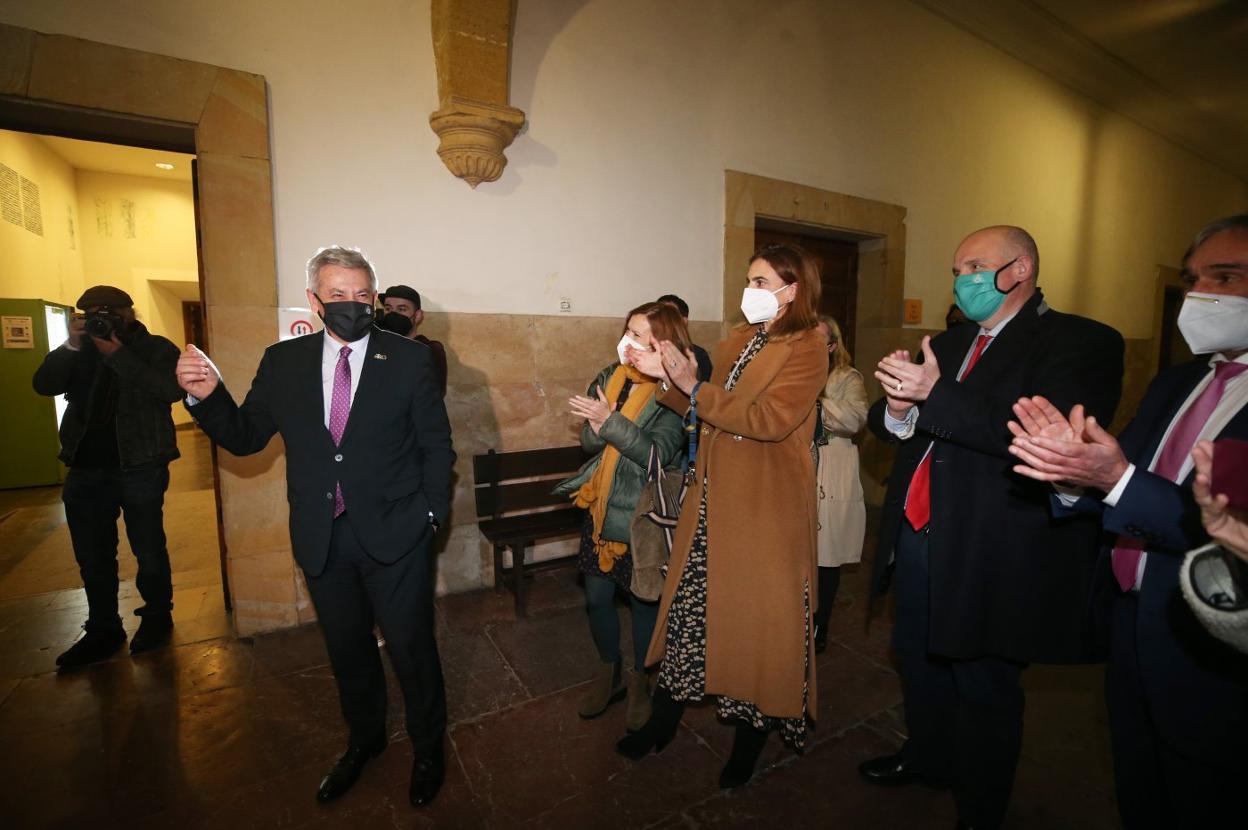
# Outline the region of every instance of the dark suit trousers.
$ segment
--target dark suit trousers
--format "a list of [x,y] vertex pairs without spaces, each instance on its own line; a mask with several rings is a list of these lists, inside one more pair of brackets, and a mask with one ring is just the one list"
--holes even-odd
[[947,781],[952,787],[960,820],[976,827],[997,827],[1003,822],[1022,742],[1024,698],[1019,679],[1024,665],[992,657],[969,660],[952,660],[928,653],[929,607],[928,536],[924,533],[916,533],[904,522],[895,550],[896,568],[894,579],[896,614],[892,645],[897,657],[902,684],[908,739],[902,753],[918,770],[931,779]]
[[360,544],[346,513],[334,521],[328,559],[324,572],[315,576],[305,571],[306,581],[322,627],[352,745],[371,746],[386,740],[387,685],[373,626],[380,626],[405,702],[406,724],[416,758],[428,758],[440,751],[446,727],[446,704],[442,673],[436,644],[433,602],[433,571],[428,543],[388,566],[370,558]]
[[[1113,604],[1109,660],[1106,672],[1106,690],[1119,812],[1125,829],[1194,827],[1229,828],[1245,823],[1242,791],[1248,760],[1248,734],[1244,729],[1244,708],[1248,695],[1241,690],[1238,700],[1227,700],[1226,683],[1208,687],[1201,675],[1198,653],[1189,656],[1192,665],[1172,664],[1166,670],[1184,679],[1180,691],[1149,688],[1140,671],[1140,651],[1151,646],[1138,637],[1138,598],[1134,595],[1119,595]],[[1168,733],[1185,737],[1187,746],[1161,739],[1160,726],[1169,725]],[[1169,562],[1150,556],[1149,567],[1167,567],[1177,570],[1177,562]],[[1214,649],[1222,648],[1203,630],[1197,632]],[[1200,713],[1204,729],[1196,730],[1192,713]],[[1187,616],[1185,608],[1175,612]]]

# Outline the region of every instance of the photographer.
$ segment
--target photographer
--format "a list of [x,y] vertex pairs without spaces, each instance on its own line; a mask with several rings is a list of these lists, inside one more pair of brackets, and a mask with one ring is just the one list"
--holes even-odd
[[76,303],[85,314],[70,321],[68,342],[49,353],[33,378],[34,391],[47,396],[66,394],[67,406],[60,428],[61,460],[70,467],[62,492],[67,522],[89,605],[84,637],[56,659],[62,672],[109,657],[126,641],[118,609],[117,518],[124,511],[127,537],[138,562],[137,587],[146,605],[134,612],[143,618],[129,648],[134,655],[166,644],[172,634],[172,591],[170,565],[163,526],[163,499],[169,480],[168,463],[179,456],[169,406],[183,396],[174,373],[180,350],[167,339],[151,334],[135,317],[132,299],[122,290],[109,286],[93,286]]

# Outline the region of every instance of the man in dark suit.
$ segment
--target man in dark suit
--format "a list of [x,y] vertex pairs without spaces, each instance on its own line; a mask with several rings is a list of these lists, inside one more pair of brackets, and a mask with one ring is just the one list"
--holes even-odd
[[1208,542],[1192,487],[1192,449],[1198,440],[1248,437],[1248,213],[1216,221],[1202,230],[1184,256],[1183,279],[1188,289],[1177,323],[1196,360],[1163,370],[1151,383],[1133,420],[1116,441],[1079,407],[1070,408],[1041,398],[1018,401],[1013,451],[1022,463],[1015,470],[1034,479],[1089,489],[1081,494],[1062,488],[1060,500],[1073,511],[1097,511],[1108,534],[1099,562],[1110,642],[1106,687],[1119,811],[1127,828],[1242,826],[1244,817],[1240,792],[1248,747],[1248,657],[1215,640],[1202,628],[1179,592],[1179,573],[1183,552]]
[[1048,488],[1011,472],[1009,421],[1012,403],[1027,389],[1072,404],[1084,400],[1102,417],[1111,417],[1121,390],[1123,340],[1114,330],[1093,321],[1049,309],[1036,285],[1040,259],[1032,237],[1020,228],[998,225],[972,233],[958,247],[953,261],[954,289],[960,307],[976,325],[963,325],[922,341],[922,363],[901,350],[883,358],[875,375],[886,391],[868,415],[874,433],[899,447],[888,485],[874,567],[876,591],[883,592],[895,563],[896,615],[893,640],[902,682],[908,738],[901,752],[864,762],[859,770],[867,780],[884,785],[924,781],[951,785],[961,826],[994,827],[1002,823],[1021,744],[1023,703],[1020,673],[1030,662],[1072,662],[1091,658],[1086,613],[1098,527],[1084,518],[1056,524],[1049,515]]
[[327,325],[324,332],[277,343],[266,350],[244,403],[237,407],[204,354],[190,345],[177,364],[178,381],[188,393],[188,409],[213,440],[237,456],[258,452],[279,432],[285,442],[292,546],[318,613],[350,732],[348,749],[321,783],[316,797],[324,803],[352,787],[366,762],[385,748],[386,684],[373,627],[379,624],[405,699],[406,723],[415,758],[409,796],[416,807],[432,802],[442,784],[446,704],[434,630],[431,541],[449,510],[453,454],[449,424],[427,347],[372,326],[377,276],[358,250],[335,247],[321,250],[308,264],[308,300]]

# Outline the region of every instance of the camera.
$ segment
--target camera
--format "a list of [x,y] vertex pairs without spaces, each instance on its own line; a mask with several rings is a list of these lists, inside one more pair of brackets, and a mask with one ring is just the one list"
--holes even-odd
[[90,336],[105,340],[110,339],[115,332],[120,332],[122,321],[109,307],[104,306],[86,315],[84,324],[85,330]]

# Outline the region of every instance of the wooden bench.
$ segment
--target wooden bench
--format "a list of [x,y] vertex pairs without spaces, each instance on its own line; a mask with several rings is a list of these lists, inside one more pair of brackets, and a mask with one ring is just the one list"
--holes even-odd
[[[493,547],[495,587],[500,590],[508,580],[514,595],[516,616],[523,617],[527,614],[525,577],[539,567],[559,563],[569,557],[562,557],[536,564],[526,564],[526,552],[538,541],[580,532],[585,512],[573,506],[568,496],[557,496],[551,492],[558,481],[575,473],[589,456],[578,446],[499,453],[493,450],[473,457],[476,511],[480,530]],[[509,549],[512,554],[512,566],[504,571],[503,552]]]

